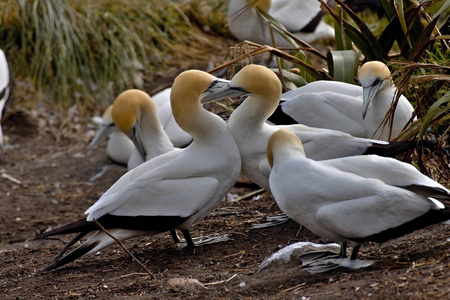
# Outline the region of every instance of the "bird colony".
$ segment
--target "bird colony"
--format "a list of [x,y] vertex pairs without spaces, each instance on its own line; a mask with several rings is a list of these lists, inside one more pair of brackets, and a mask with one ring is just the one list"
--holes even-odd
[[[413,118],[413,107],[404,96],[399,97],[390,128],[381,125],[397,94],[388,66],[378,61],[368,61],[360,67],[358,75],[360,86],[333,81],[316,81],[283,94],[280,80],[274,72],[262,65],[246,65],[230,80],[221,79],[199,70],[189,70],[177,75],[171,88],[151,97],[142,90],[124,90],[102,116],[99,132],[88,147],[92,148],[108,136],[107,154],[116,163],[127,165],[128,171],[116,182],[85,212],[86,217],[38,235],[35,240],[63,234],[77,234],[60,251],[42,271],[46,272],[70,263],[83,256],[92,254],[121,240],[170,232],[175,243],[181,242],[176,230],[181,232],[188,247],[195,248],[201,243],[190,235],[190,227],[203,219],[218,206],[241,175],[271,193],[279,208],[289,217],[330,242],[338,242],[341,246],[338,252],[323,252],[318,244],[313,258],[306,253],[302,263],[311,273],[322,272],[339,267],[363,267],[368,265],[357,259],[360,247],[368,242],[382,243],[436,223],[447,222],[450,218],[450,190],[419,172],[415,167],[393,157],[416,146],[415,142],[392,142]],[[319,2],[311,0],[301,7],[283,5],[285,1],[262,1],[258,2],[262,10],[281,20],[286,28],[307,42],[332,37],[333,32],[320,18]],[[270,44],[269,36],[260,17],[253,8],[241,11],[248,1],[231,0],[228,13],[231,31],[240,39]],[[241,103],[231,114],[227,122],[201,105],[230,97],[244,97]],[[0,109],[4,106],[9,94],[9,77],[5,55],[0,51],[0,65],[5,72],[0,73]],[[276,34],[277,45],[283,45],[283,39]]]

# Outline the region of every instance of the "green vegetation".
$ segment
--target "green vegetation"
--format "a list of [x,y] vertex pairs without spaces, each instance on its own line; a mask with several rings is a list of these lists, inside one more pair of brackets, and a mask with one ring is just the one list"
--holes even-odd
[[111,101],[116,94],[124,89],[141,85],[136,79],[143,71],[148,78],[150,71],[167,68],[173,61],[198,58],[202,53],[205,43],[209,42],[206,36],[196,27],[191,24],[190,17],[194,22],[203,21],[210,22],[216,29],[225,24],[225,16],[220,19],[217,12],[223,7],[215,2],[214,7],[209,6],[208,17],[202,18],[198,13],[198,6],[206,1],[179,2],[162,0],[152,1],[131,0],[126,2],[115,0],[92,1],[80,0],[72,1],[66,0],[8,0],[0,2],[0,47],[7,53],[15,78],[31,78],[37,89],[43,91],[49,101],[62,109],[66,109],[76,103],[81,108],[88,108],[102,102]]

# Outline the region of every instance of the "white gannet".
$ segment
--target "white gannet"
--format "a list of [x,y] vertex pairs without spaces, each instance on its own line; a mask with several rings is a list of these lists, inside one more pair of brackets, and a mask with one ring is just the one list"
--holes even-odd
[[[242,160],[242,174],[266,190],[270,191],[268,179],[270,170],[266,154],[266,146],[271,135],[280,128],[287,128],[295,133],[304,143],[305,150],[309,158],[319,160],[371,153],[382,153],[386,155],[394,155],[404,147],[404,143],[392,144],[385,142],[353,137],[346,133],[334,130],[315,128],[299,124],[274,126],[266,123],[267,118],[275,111],[281,96],[281,84],[276,74],[266,67],[255,65],[248,65],[235,75],[229,84],[220,91],[215,91],[223,97],[227,97],[227,92],[251,95],[233,111],[229,119],[228,125],[239,148]],[[406,143],[409,148],[413,147],[415,143]]]
[[123,165],[127,165],[128,161],[135,146],[129,137],[128,137],[122,132],[118,130],[113,121],[111,113],[112,109],[112,105],[110,105],[105,111],[103,115],[102,115],[100,127],[96,135],[89,145],[87,149],[92,149],[96,145],[105,137],[109,136],[107,144],[106,152],[108,157],[115,162]]
[[[227,16],[228,20],[228,26],[235,37],[242,41],[247,40],[262,44],[273,45],[272,41],[270,31],[264,20],[254,7],[247,7],[254,2],[263,10],[278,21],[289,31],[302,40],[307,43],[311,43],[317,40],[334,38],[334,29],[322,20],[325,13],[321,10],[319,1],[315,0],[299,0],[295,1],[285,0],[261,0],[257,1],[245,0],[231,0],[229,4]],[[273,29],[276,46],[289,47],[293,46]]]
[[[389,69],[384,63],[377,61],[366,62],[360,69],[358,78],[362,87],[342,82],[324,81],[317,81],[285,93],[281,97],[282,101],[274,116],[268,119],[276,124],[297,123],[315,127],[332,129],[346,132],[354,136],[384,140],[389,140],[389,121],[384,127],[382,123],[386,114],[390,109],[397,91],[394,85]],[[403,129],[411,118],[414,110],[409,101],[402,95],[399,99],[395,110],[392,128],[391,139],[396,137]]]
[[[123,240],[138,236],[155,234],[179,228],[184,235],[189,246],[195,246],[189,233],[190,226],[206,217],[223,199],[239,177],[241,166],[239,151],[225,122],[219,117],[202,108],[201,104],[214,100],[214,90],[222,87],[227,82],[202,71],[190,70],[182,73],[175,79],[171,94],[171,103],[174,116],[179,126],[193,137],[193,142],[186,148],[179,151],[171,151],[148,161],[123,175],[97,202],[86,211],[86,218],[38,236],[37,239],[58,234],[79,233],[56,257],[51,265],[43,271],[47,271],[68,263],[88,253],[93,253],[114,243],[113,239],[95,226],[94,218],[117,238]],[[63,256],[70,246],[92,231],[96,232],[90,238],[67,255]]]
[[1,126],[2,115],[6,105],[10,100],[10,75],[8,63],[4,52],[0,48],[0,162],[4,162],[3,153],[4,142],[3,137],[3,132]]
[[123,91],[114,101],[111,113],[113,121],[116,127],[133,141],[135,146],[128,161],[128,171],[150,159],[160,155],[174,150],[173,145],[163,129],[157,114],[155,106],[150,96],[146,93],[140,90],[134,89]]
[[315,161],[307,158],[300,139],[288,130],[278,130],[269,140],[267,148],[268,159],[272,168],[269,179],[272,192],[280,209],[290,217],[321,237],[342,243],[340,257],[346,257],[347,242],[354,246],[350,259],[355,260],[361,244],[371,241],[380,243],[406,234],[430,225],[450,220],[450,208],[435,198],[450,199],[450,191],[443,186],[422,174],[411,165],[391,158],[380,157],[375,155],[348,157],[322,161]]
[[168,136],[172,143],[175,147],[184,148],[192,142],[192,137],[186,132],[179,127],[174,118],[172,113],[172,109],[170,103],[170,98],[171,88],[167,88],[155,94],[151,97],[156,107],[158,116],[163,127]]

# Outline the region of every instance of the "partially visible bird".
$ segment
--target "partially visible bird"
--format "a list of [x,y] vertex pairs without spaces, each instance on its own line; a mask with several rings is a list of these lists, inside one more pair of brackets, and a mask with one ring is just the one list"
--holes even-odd
[[389,140],[389,135],[393,139],[402,131],[412,117],[414,109],[408,100],[402,95],[399,99],[393,115],[392,130],[390,135],[390,122],[383,126],[385,116],[391,108],[397,92],[389,69],[384,63],[377,61],[366,62],[360,69],[358,78],[362,87],[341,82],[325,81],[316,81],[283,94],[280,106],[275,113],[269,120],[277,124],[288,124],[297,123],[315,127],[332,129],[346,132],[354,136],[384,140]]
[[[158,117],[162,127],[173,145],[170,150],[174,147],[186,147],[192,141],[192,137],[178,126],[173,116],[170,104],[170,87],[156,94],[150,98],[145,92],[137,90],[131,90],[125,91],[123,95],[118,95],[122,98],[131,100],[121,100],[128,103],[124,105],[136,105],[134,98],[150,99],[156,108],[156,115],[152,115]],[[97,145],[101,140],[109,135],[111,135],[107,145],[107,155],[114,161],[121,164],[127,164],[134,146],[131,140],[115,126],[111,113],[113,105],[110,105],[102,116],[101,127],[88,147],[90,149]],[[140,162],[145,160],[134,157],[130,164],[130,168],[134,167]],[[154,148],[161,147],[158,143],[164,143],[161,139],[157,139]]]
[[127,165],[129,159],[133,150],[135,147],[131,139],[122,132],[118,130],[113,121],[111,113],[112,109],[112,105],[110,105],[105,111],[101,119],[100,127],[96,135],[89,145],[87,149],[91,149],[107,136],[109,136],[106,151],[109,158],[118,164]]
[[140,90],[134,89],[123,91],[114,101],[111,113],[113,122],[117,128],[133,141],[135,148],[132,152],[128,161],[128,170],[132,169],[146,161],[167,152],[174,150],[173,145],[164,130],[161,124],[154,104],[150,96],[146,93]]
[[0,162],[4,162],[3,151],[4,145],[3,132],[1,126],[2,115],[7,105],[11,101],[10,95],[11,91],[10,82],[10,73],[8,63],[4,52],[0,48]]
[[450,199],[450,191],[443,186],[422,174],[410,164],[400,162],[392,158],[385,158],[374,155],[349,157],[322,161],[315,161],[307,158],[300,139],[289,130],[279,130],[269,139],[267,150],[269,163],[272,168],[269,181],[272,193],[280,209],[290,217],[319,236],[342,243],[340,257],[346,257],[346,247],[349,242],[353,247],[350,259],[355,260],[361,244],[372,241],[381,243],[436,223],[444,222],[450,219],[450,207],[435,198]]
[[[118,239],[123,240],[138,236],[155,234],[179,228],[183,233],[189,246],[195,246],[189,233],[190,226],[206,217],[220,202],[238,179],[241,167],[239,151],[225,122],[219,117],[202,108],[201,104],[214,100],[210,95],[227,83],[203,71],[191,70],[182,73],[175,79],[171,94],[171,103],[174,116],[181,128],[190,134],[194,140],[187,148],[179,151],[171,151],[148,161],[125,174],[92,206],[86,212],[87,218],[39,235],[37,239],[59,234],[79,233],[56,257],[51,265],[43,271],[48,271],[66,264],[86,254],[94,253],[114,243],[114,241],[105,232],[98,230],[94,220],[98,221],[106,229]],[[67,250],[89,232],[96,232],[90,238],[65,256]]]
[[[259,14],[253,4],[257,5],[264,11],[281,23],[286,29],[305,42],[308,43],[323,39],[330,39],[334,38],[334,29],[322,20],[325,13],[321,10],[319,1],[315,0],[299,0],[295,1],[285,0],[261,0],[257,1],[243,0],[231,0],[229,4],[227,16],[228,20],[228,26],[235,37],[242,41],[247,40],[262,44],[273,45],[269,27],[266,22]],[[293,46],[273,29],[276,46],[289,47]]]
[[233,112],[229,118],[228,125],[235,139],[240,151],[242,160],[242,174],[256,184],[269,191],[270,187],[268,181],[270,170],[266,154],[266,146],[271,135],[280,128],[288,128],[304,141],[305,151],[310,159],[321,160],[346,156],[358,155],[366,153],[378,153],[386,155],[393,155],[415,146],[415,143],[392,143],[354,137],[346,133],[333,130],[310,127],[298,124],[290,125],[280,125],[276,126],[266,123],[267,118],[273,113],[278,105],[281,95],[281,84],[276,74],[266,67],[255,65],[247,65],[233,77],[229,85],[224,87],[222,91],[216,91],[224,98],[230,93],[241,93],[241,95],[250,95]]

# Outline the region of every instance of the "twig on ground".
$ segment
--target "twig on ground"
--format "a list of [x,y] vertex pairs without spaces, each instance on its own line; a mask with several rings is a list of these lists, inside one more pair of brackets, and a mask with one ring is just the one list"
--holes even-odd
[[98,227],[105,233],[109,236],[129,255],[142,267],[143,267],[152,278],[156,280],[156,278],[147,267],[140,262],[122,243],[120,240],[115,237],[110,233],[94,218],[93,220]]

